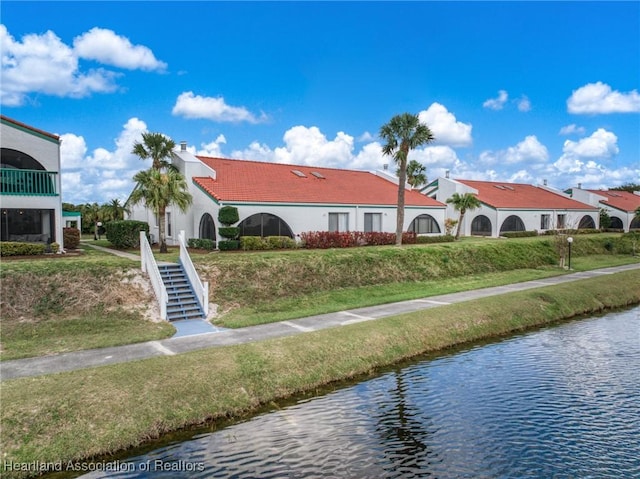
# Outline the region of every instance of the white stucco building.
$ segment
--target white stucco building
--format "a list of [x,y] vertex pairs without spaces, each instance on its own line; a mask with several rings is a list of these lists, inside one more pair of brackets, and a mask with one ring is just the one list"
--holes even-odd
[[607,213],[611,220],[610,228],[617,229],[621,229],[625,232],[640,229],[640,218],[635,217],[635,210],[640,207],[640,191],[633,192],[613,190],[592,190],[577,188],[573,188],[567,191],[573,199],[589,204],[595,207],[603,208]]
[[[444,203],[455,193],[461,194],[472,193],[477,197],[481,204],[480,208],[466,212],[462,225],[458,225],[462,236],[479,235],[497,237],[506,232],[529,231],[545,232],[549,230],[599,228],[599,211],[597,207],[571,198],[565,194],[547,187],[516,183],[461,180],[456,180],[442,177],[433,181],[422,190],[427,195]],[[447,205],[447,218],[458,219],[459,213],[455,211],[452,205]]]
[[0,138],[1,155],[0,176],[1,222],[0,233],[2,241],[18,241],[50,243],[57,242],[63,248],[63,229],[60,166],[60,138],[56,135],[35,128],[1,115]]
[[[294,238],[301,233],[313,231],[367,231],[396,232],[397,179],[384,172],[372,172],[303,166],[219,158],[197,157],[188,152],[184,142],[179,151],[174,153],[172,162],[186,178],[193,202],[186,214],[171,206],[167,210],[167,244],[175,244],[180,230],[184,230],[188,238],[205,238],[218,240],[218,211],[223,206],[235,206],[239,211],[241,236],[288,236]],[[426,234],[439,235],[444,233],[445,205],[414,190],[406,188],[405,230]],[[158,240],[158,225],[154,214],[142,205],[133,208],[128,218],[148,222],[154,239]]]

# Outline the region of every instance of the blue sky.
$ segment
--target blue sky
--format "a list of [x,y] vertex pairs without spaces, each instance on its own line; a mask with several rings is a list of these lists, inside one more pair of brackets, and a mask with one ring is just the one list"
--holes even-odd
[[409,156],[425,164],[430,180],[449,171],[454,178],[547,184],[559,188],[577,186],[600,188],[640,182],[640,2],[170,2],[21,2],[3,0],[1,4],[0,47],[2,51],[1,107],[3,115],[62,136],[63,201],[72,203],[99,202],[128,198],[134,173],[149,165],[129,153],[144,131],[162,132],[177,142],[186,141],[195,154],[298,164],[373,170],[390,161],[380,153],[379,128],[393,116],[405,112],[416,113],[433,131],[436,141]]

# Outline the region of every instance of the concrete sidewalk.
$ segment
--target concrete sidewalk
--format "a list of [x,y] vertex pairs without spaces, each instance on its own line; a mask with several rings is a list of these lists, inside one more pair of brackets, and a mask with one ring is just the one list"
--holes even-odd
[[108,348],[67,353],[58,355],[0,362],[0,379],[5,380],[50,374],[125,362],[160,356],[169,356],[207,348],[238,344],[288,336],[367,321],[497,295],[553,285],[631,270],[640,269],[640,263],[576,273],[514,284],[436,296],[413,300],[355,309],[239,329],[218,329],[214,332],[176,336],[168,339]]

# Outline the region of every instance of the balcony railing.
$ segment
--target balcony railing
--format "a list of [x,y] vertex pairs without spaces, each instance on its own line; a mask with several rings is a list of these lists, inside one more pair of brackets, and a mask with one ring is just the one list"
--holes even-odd
[[37,170],[31,170],[7,168],[0,168],[0,194],[5,195],[51,196],[57,196],[56,181],[57,172]]

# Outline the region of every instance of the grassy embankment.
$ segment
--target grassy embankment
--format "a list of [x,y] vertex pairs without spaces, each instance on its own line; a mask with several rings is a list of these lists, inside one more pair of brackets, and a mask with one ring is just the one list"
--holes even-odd
[[[560,285],[482,299],[298,336],[184,354],[41,377],[6,381],[2,385],[2,426],[3,463],[78,461],[136,446],[166,432],[220,418],[245,414],[264,404],[337,381],[360,376],[416,355],[478,340],[504,335],[583,314],[640,302],[640,271],[635,270]],[[19,473],[6,473],[7,477],[20,477]]]
[[[210,281],[210,296],[222,313],[214,322],[225,327],[239,327],[360,307],[541,278],[566,273],[557,267],[558,257],[552,237],[501,240],[469,239],[454,243],[402,247],[370,247],[339,250],[195,254],[194,260],[204,279]],[[148,283],[140,275],[138,264],[88,248],[82,257],[39,260],[1,261],[2,292],[1,331],[3,360],[166,338],[174,333],[172,325],[144,320],[148,307],[155,304]],[[573,249],[572,269],[579,271],[639,261],[631,255],[632,243],[618,235],[577,236]],[[166,261],[175,260],[175,252],[159,258]]]

